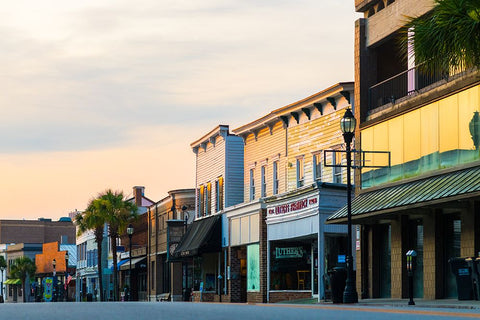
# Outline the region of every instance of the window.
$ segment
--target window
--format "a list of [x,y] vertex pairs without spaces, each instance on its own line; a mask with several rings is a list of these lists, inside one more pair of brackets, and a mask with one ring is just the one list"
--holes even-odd
[[273,193],[275,196],[278,192],[279,185],[278,174],[278,161],[274,161],[273,164]]
[[261,197],[265,197],[267,192],[266,175],[266,166],[262,166],[261,169]]
[[304,186],[304,159],[303,157],[299,157],[296,161],[296,165],[297,181],[297,188],[300,187]]
[[223,177],[219,177],[217,181],[216,179],[215,185],[216,184],[215,192],[216,204],[216,212],[223,210]]
[[342,171],[340,166],[341,164],[341,153],[336,151],[337,152],[332,152],[332,163],[333,163],[337,166],[333,167],[333,183],[342,183]]
[[199,196],[198,205],[198,216],[200,217],[204,216],[204,212],[205,194],[205,188],[202,184],[202,186],[200,186]]
[[321,159],[321,154],[320,152],[313,155],[313,177],[314,181],[320,181],[321,179],[322,174]]
[[205,208],[205,215],[210,215],[211,213],[211,182],[207,183],[206,191]]
[[254,200],[255,198],[255,188],[254,175],[255,171],[254,169],[250,169],[250,200]]

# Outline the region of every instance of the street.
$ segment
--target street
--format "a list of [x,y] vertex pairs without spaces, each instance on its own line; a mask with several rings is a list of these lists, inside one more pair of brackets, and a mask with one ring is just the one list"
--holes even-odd
[[441,319],[447,317],[451,319],[480,318],[480,310],[435,308],[402,307],[398,308],[388,308],[357,306],[331,305],[294,305],[264,304],[257,305],[237,304],[191,303],[174,302],[156,303],[149,302],[113,303],[75,303],[36,303],[0,304],[0,319],[57,319],[68,320],[83,319],[87,320],[106,319],[110,320],[141,319],[182,319],[237,320],[269,319],[282,320],[293,319],[297,320],[328,319],[354,319],[358,320],[383,319],[396,320],[409,319],[413,316],[417,319]]

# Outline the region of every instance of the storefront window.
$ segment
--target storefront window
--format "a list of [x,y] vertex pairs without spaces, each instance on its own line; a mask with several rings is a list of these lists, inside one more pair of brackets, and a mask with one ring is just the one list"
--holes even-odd
[[312,287],[311,282],[311,243],[274,241],[276,242],[272,242],[270,254],[271,258],[270,290],[311,290]]
[[259,251],[259,244],[253,244],[248,246],[247,247],[247,291],[256,291],[256,292],[260,291],[260,274]]

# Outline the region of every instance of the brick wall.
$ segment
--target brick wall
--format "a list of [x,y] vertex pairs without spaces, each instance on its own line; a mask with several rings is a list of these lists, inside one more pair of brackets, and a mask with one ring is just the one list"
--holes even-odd
[[435,299],[436,297],[436,241],[436,215],[425,215],[423,219],[424,231],[424,295],[424,299]]
[[392,220],[391,225],[391,298],[398,299],[402,298],[402,276],[404,268],[402,263],[403,261],[402,238],[402,226],[401,219],[397,220]]
[[240,267],[240,260],[238,256],[238,247],[229,247],[229,254],[230,276],[230,281],[228,281],[228,291],[231,297],[231,302],[241,302],[241,290]]
[[271,291],[270,294],[270,303],[275,303],[283,301],[287,301],[300,299],[304,299],[311,298],[312,294],[310,291],[306,292],[300,291]]

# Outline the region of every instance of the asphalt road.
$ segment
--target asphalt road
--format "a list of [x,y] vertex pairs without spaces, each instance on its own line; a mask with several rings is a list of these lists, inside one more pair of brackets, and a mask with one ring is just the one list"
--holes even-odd
[[323,319],[327,320],[340,319],[370,320],[374,319],[407,320],[417,319],[421,320],[434,319],[457,319],[480,318],[480,310],[448,309],[437,308],[429,309],[414,307],[390,308],[332,305],[280,305],[276,304],[260,305],[231,304],[165,302],[158,303],[150,302],[121,302],[115,303],[109,302],[73,303],[54,303],[0,304],[0,320],[29,319],[95,320],[99,319],[116,320],[144,319],[155,320],[159,319],[178,320],[190,319],[201,320],[261,320],[265,319],[284,320]]

